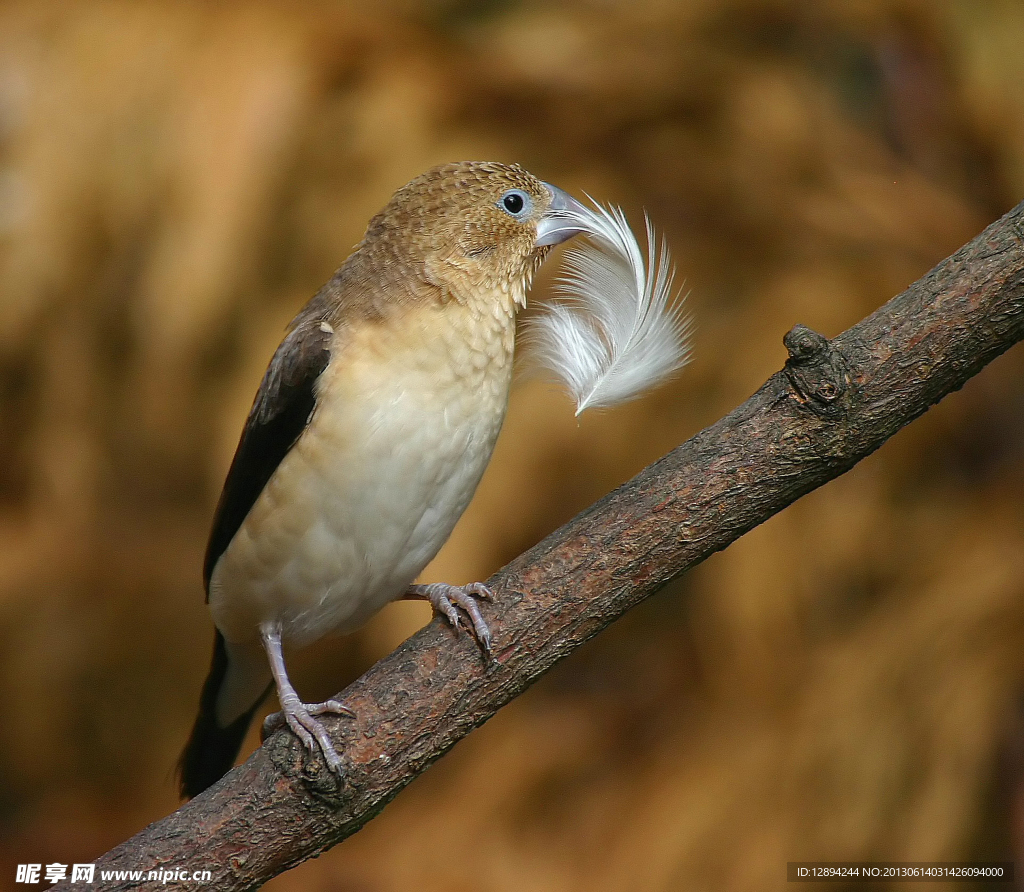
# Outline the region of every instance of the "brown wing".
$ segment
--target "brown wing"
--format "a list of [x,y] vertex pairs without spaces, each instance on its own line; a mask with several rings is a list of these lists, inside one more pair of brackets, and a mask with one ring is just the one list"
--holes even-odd
[[210,578],[217,562],[228,546],[275,470],[308,424],[316,405],[315,383],[330,361],[331,331],[311,304],[297,319],[270,362],[252,406],[227,476],[215,514],[204,564],[204,583],[208,594]]

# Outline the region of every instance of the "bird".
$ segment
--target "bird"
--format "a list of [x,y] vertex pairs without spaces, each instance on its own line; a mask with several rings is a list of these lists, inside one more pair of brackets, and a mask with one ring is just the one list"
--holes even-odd
[[506,412],[512,375],[517,311],[523,308],[534,274],[554,246],[581,232],[584,207],[566,192],[538,179],[518,165],[493,162],[456,162],[435,167],[401,187],[370,223],[351,255],[292,320],[264,375],[247,418],[214,515],[204,563],[204,583],[215,630],[213,654],[194,726],[179,762],[180,795],[192,799],[231,769],[257,707],[275,686],[281,709],[279,717],[313,754],[319,753],[332,771],[343,777],[343,763],[319,717],[351,714],[340,700],[303,703],[289,680],[283,647],[304,647],[329,633],[351,633],[388,603],[403,598],[426,600],[457,629],[462,609],[482,650],[490,652],[490,633],[476,601],[491,597],[485,585],[415,584],[416,578],[440,549],[467,506],[490,459]]

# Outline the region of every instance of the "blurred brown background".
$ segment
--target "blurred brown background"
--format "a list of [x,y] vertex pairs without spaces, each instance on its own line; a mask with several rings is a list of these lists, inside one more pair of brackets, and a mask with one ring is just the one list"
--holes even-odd
[[[833,336],[884,302],[1024,197],[1024,7],[1016,0],[797,2],[750,0],[496,0],[201,3],[75,2],[0,5],[0,691],[5,715],[0,753],[0,876],[13,879],[16,862],[86,862],[177,806],[171,772],[192,720],[213,637],[199,578],[207,526],[250,399],[287,320],[332,272],[394,189],[436,162],[474,158],[516,161],[560,187],[623,205],[636,224],[645,207],[671,243],[698,327],[694,362],[675,383],[628,407],[575,419],[568,399],[541,381],[517,387],[494,461],[473,504],[427,576],[457,582],[481,579],[579,510],[744,399],[785,360],[780,338],[797,321]],[[733,890],[783,888],[787,860],[1012,858],[1024,801],[1024,355],[1018,347],[843,478],[812,494],[644,605],[570,659],[419,779],[356,838],[269,884],[283,890]],[[333,693],[429,618],[424,605],[393,605],[360,634],[295,657],[297,687],[310,698]],[[533,294],[545,296],[557,258]]]

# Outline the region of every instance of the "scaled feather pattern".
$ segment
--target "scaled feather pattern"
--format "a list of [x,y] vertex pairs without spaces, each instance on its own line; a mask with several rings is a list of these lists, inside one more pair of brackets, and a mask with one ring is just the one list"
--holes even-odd
[[673,289],[674,270],[665,240],[655,254],[656,237],[649,219],[645,217],[648,248],[646,260],[620,208],[602,206],[595,202],[593,207],[565,213],[565,225],[581,231],[587,239],[564,255],[566,271],[557,282],[556,291],[563,301],[546,305],[528,324],[525,332],[532,361],[551,372],[564,384],[577,404],[576,416],[590,407],[607,407],[630,400],[669,377],[688,361],[691,324],[679,301],[669,304]]

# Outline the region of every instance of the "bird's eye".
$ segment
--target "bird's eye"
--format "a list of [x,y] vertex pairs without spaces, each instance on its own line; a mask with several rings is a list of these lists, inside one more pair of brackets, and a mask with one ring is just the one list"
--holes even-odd
[[522,190],[518,189],[512,189],[505,192],[502,196],[499,202],[499,207],[511,216],[518,220],[522,220],[530,214],[532,210],[532,200],[528,194]]

